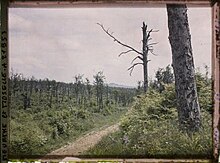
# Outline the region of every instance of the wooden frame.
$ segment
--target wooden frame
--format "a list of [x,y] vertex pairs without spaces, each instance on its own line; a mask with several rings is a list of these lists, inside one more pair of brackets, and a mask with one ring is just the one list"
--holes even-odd
[[[9,122],[8,91],[8,79],[9,75],[8,70],[8,13],[8,7],[56,7],[101,7],[105,6],[110,7],[114,7],[127,6],[125,7],[134,6],[140,6],[144,7],[149,5],[153,7],[163,4],[172,3],[186,3],[193,6],[208,6],[212,7],[212,64],[213,86],[213,101],[214,107],[213,122],[213,160],[217,162],[219,151],[219,134],[220,95],[220,57],[220,2],[212,2],[208,0],[181,0],[177,1],[171,0],[136,0],[138,1],[130,0],[110,0],[112,1],[104,0],[101,1],[97,0],[93,0],[89,1],[79,0],[74,1],[70,0],[48,1],[50,0],[2,0],[1,2],[1,60],[0,58],[1,66],[1,76],[0,80],[1,80],[0,86],[1,90],[1,100],[0,98],[1,107],[1,162],[6,163],[8,159],[8,155],[9,125],[8,120]],[[158,162],[162,160],[154,160],[155,159],[143,160],[143,159],[138,161],[151,162]],[[186,162],[193,160],[176,160],[177,162],[181,161]],[[165,162],[171,160],[163,160]],[[133,160],[125,160],[128,161],[135,161]],[[202,159],[197,161],[203,161]],[[205,161],[211,161],[210,159]],[[123,159],[119,161],[124,161]]]

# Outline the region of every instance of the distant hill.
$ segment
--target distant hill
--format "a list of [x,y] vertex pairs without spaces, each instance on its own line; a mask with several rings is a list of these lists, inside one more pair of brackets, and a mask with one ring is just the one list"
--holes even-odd
[[122,85],[114,83],[109,83],[108,86],[110,87],[123,88],[133,88],[133,89],[137,87],[132,86]]

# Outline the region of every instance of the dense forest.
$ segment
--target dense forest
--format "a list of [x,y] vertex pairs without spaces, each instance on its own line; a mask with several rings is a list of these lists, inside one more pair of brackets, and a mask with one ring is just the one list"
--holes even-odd
[[94,80],[90,81],[82,75],[76,75],[74,78],[74,82],[70,83],[58,82],[54,80],[44,79],[36,79],[33,77],[27,78],[20,74],[11,72],[10,79],[10,97],[11,105],[10,112],[11,116],[10,125],[10,153],[13,155],[33,155],[44,154],[59,146],[66,144],[68,140],[73,139],[90,130],[101,126],[108,125],[118,120],[119,116],[126,111],[133,101],[133,97],[138,94],[139,90],[132,88],[125,88],[111,87],[105,83],[105,77],[101,71],[94,75]]

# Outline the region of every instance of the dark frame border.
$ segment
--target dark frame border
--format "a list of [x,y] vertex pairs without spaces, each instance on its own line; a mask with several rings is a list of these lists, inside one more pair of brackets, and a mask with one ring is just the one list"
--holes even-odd
[[[208,0],[143,0],[0,0],[1,10],[1,25],[0,29],[1,37],[1,44],[0,48],[1,52],[0,65],[0,90],[1,96],[0,100],[1,110],[0,114],[1,120],[0,131],[1,129],[1,140],[0,138],[1,146],[1,163],[7,163],[8,159],[8,154],[9,132],[9,104],[8,93],[9,89],[8,84],[9,73],[8,68],[8,55],[9,51],[8,44],[8,7],[31,7],[35,8],[60,7],[122,7],[154,7],[166,4],[172,3],[176,3],[181,4],[185,3],[190,6],[197,6],[212,7],[212,69],[212,75],[213,81],[212,86],[213,94],[212,92],[213,106],[213,160],[193,160],[191,159],[181,160],[141,159],[122,159],[118,159],[118,161],[135,162],[133,161],[146,162],[200,162],[217,162],[219,155],[220,123],[219,119],[220,117],[220,2]],[[88,159],[88,160],[99,161],[96,159]]]

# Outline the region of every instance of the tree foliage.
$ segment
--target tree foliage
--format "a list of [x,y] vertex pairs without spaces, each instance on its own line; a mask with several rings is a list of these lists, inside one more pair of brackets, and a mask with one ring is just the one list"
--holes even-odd
[[172,69],[169,64],[164,70],[164,68],[160,68],[156,71],[155,76],[156,80],[154,80],[151,84],[152,88],[153,87],[160,92],[164,91],[165,87],[166,84],[170,84],[174,82],[174,76],[172,70]]

